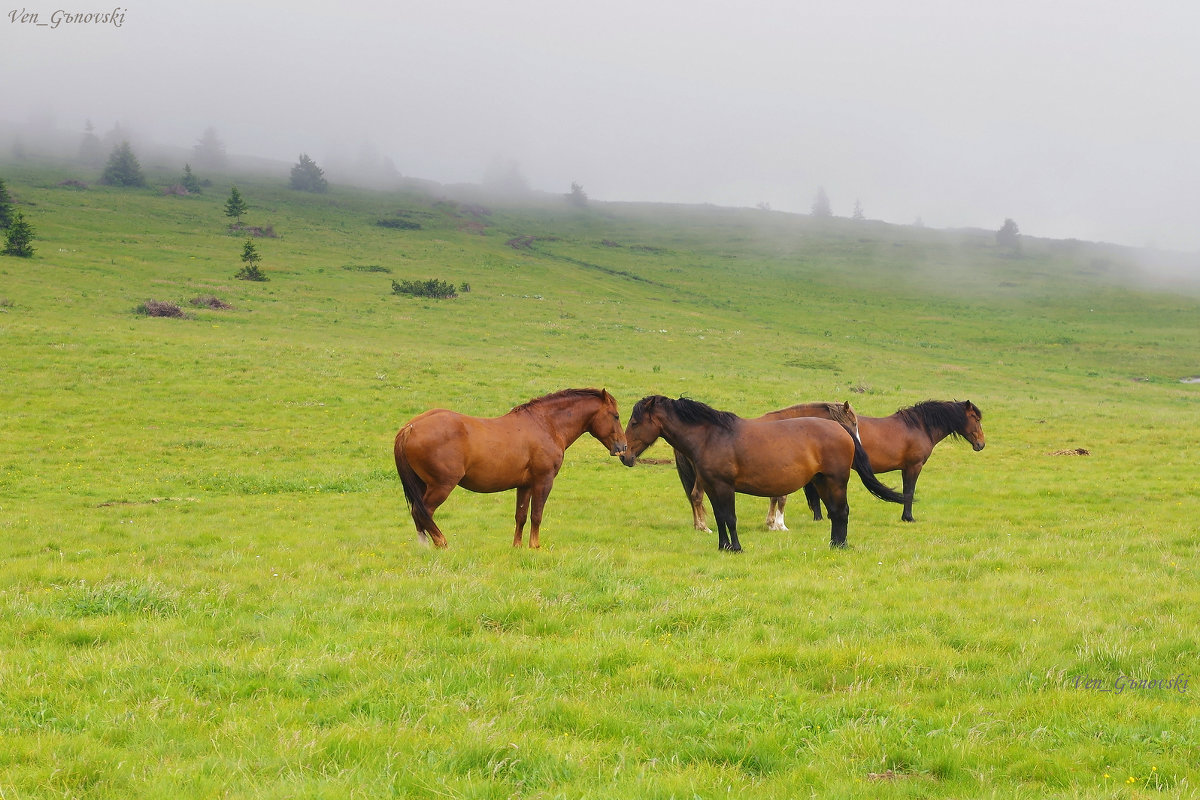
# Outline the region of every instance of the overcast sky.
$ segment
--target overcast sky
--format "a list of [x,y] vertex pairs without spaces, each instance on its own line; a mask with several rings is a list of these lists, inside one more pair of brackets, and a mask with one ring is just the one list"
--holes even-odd
[[940,228],[971,226],[995,229],[1010,216],[1025,234],[1200,251],[1200,2],[1015,0],[999,4],[961,0],[733,1],[675,0],[445,0],[323,3],[190,0],[135,0],[119,6],[122,24],[52,23],[54,11],[85,12],[102,8],[95,0],[9,0],[0,17],[0,119],[18,123],[51,117],[60,129],[81,131],[87,118],[101,134],[118,122],[143,137],[190,147],[212,125],[232,153],[294,161],[302,150],[318,161],[371,146],[407,175],[445,182],[478,182],[495,158],[515,160],[532,188],[563,193],[577,181],[593,199],[709,203],[808,212],[819,187],[825,187],[836,215],[849,217],[857,200],[868,218]]

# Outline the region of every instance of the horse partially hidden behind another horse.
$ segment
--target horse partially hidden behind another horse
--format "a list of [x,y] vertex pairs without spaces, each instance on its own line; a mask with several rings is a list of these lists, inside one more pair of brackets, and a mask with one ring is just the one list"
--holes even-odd
[[[795,405],[765,414],[754,419],[761,421],[789,419],[803,417],[820,417],[838,422],[857,438],[858,434],[857,416],[848,401],[843,403],[817,402]],[[705,489],[702,481],[698,476],[693,463],[677,448],[674,452],[677,472],[692,507],[694,528],[699,531],[711,533],[711,529],[707,526],[704,504]],[[772,514],[768,513],[766,524],[769,530],[786,530],[787,527],[777,527]],[[781,515],[778,526],[783,526]],[[772,501],[771,512],[776,507]]]
[[[976,452],[983,450],[986,442],[981,423],[982,411],[970,401],[943,401],[929,400],[899,410],[885,418],[858,416],[859,439],[869,456],[872,470],[877,474],[898,470],[902,471],[904,508],[901,520],[913,522],[912,507],[916,483],[923,467],[930,457],[935,446],[948,436],[959,436],[967,440]],[[821,520],[820,498],[816,488],[805,486],[806,499],[816,521]],[[768,520],[775,518],[783,531],[783,513],[786,497],[772,497]]]
[[902,503],[901,495],[880,483],[870,470],[869,459],[856,439],[840,424],[820,418],[802,418],[782,420],[748,420],[685,398],[675,400],[662,396],[646,396],[635,405],[625,432],[628,448],[621,457],[626,466],[633,466],[637,456],[661,437],[692,461],[709,497],[718,526],[718,543],[721,550],[741,551],[736,529],[735,492],[764,496],[781,496],[812,482],[829,511],[832,547],[846,547],[848,508],[846,493],[849,471],[855,469],[863,483],[876,496],[892,502]]
[[446,547],[445,537],[433,520],[433,514],[456,486],[484,494],[517,489],[514,547],[520,547],[527,516],[531,522],[529,547],[540,547],[540,527],[544,507],[567,448],[585,432],[602,442],[613,456],[625,453],[626,445],[616,401],[605,389],[567,389],[520,404],[502,417],[478,418],[442,409],[426,411],[402,426],[395,439],[395,463],[420,541],[430,538],[437,547]]

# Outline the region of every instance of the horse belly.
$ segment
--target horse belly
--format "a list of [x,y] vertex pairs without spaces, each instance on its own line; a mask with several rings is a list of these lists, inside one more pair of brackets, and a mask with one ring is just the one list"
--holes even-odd
[[804,486],[819,471],[819,467],[807,453],[798,448],[770,457],[759,456],[740,460],[737,477],[734,482],[734,490],[746,494],[768,497],[782,496],[791,493]]

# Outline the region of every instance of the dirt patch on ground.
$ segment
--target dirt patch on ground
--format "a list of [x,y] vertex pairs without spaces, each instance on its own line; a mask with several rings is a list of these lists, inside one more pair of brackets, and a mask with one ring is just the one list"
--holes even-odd
[[1091,455],[1090,451],[1085,448],[1075,448],[1073,449],[1068,449],[1055,451],[1049,454],[1051,455],[1056,456],[1087,456]]

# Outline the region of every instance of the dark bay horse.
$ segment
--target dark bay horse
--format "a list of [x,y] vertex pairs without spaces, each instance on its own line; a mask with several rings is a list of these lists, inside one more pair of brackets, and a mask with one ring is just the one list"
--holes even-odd
[[[983,450],[986,442],[981,423],[982,411],[970,401],[943,401],[929,400],[899,410],[885,418],[858,416],[860,441],[870,458],[872,470],[878,474],[896,470],[902,470],[904,508],[901,520],[913,522],[912,507],[916,482],[923,467],[930,457],[935,446],[950,435],[967,439],[976,452]],[[816,521],[821,519],[820,500],[815,488],[805,487],[806,498]],[[781,524],[786,497],[773,497],[768,516],[775,512]]]
[[[765,414],[754,419],[761,421],[788,419],[802,417],[820,417],[838,422],[857,438],[857,417],[849,402],[841,403],[815,402],[795,405]],[[707,525],[704,504],[704,486],[690,460],[676,448],[675,457],[677,472],[692,507],[694,528],[699,531],[712,533]],[[781,514],[777,523],[773,515],[776,506],[773,501],[766,522],[768,530],[788,530],[783,525]]]
[[736,529],[735,492],[769,497],[787,494],[811,482],[829,511],[832,547],[846,547],[848,508],[846,494],[849,472],[854,468],[865,486],[879,498],[899,503],[902,495],[883,485],[870,470],[868,457],[854,437],[840,424],[820,418],[802,418],[783,420],[748,420],[685,398],[675,400],[662,396],[646,396],[635,405],[625,432],[628,448],[621,458],[627,466],[633,466],[637,456],[660,437],[691,460],[704,486],[717,522],[719,549],[741,551]]
[[537,549],[544,506],[563,461],[565,450],[586,431],[605,445],[614,456],[627,450],[616,401],[605,389],[568,389],[528,401],[497,418],[477,418],[442,409],[426,411],[402,426],[395,439],[396,466],[418,535],[423,543],[429,537],[437,547],[446,547],[445,538],[432,516],[456,486],[484,494],[517,489],[514,547],[520,547],[527,514],[531,521],[529,546]]

